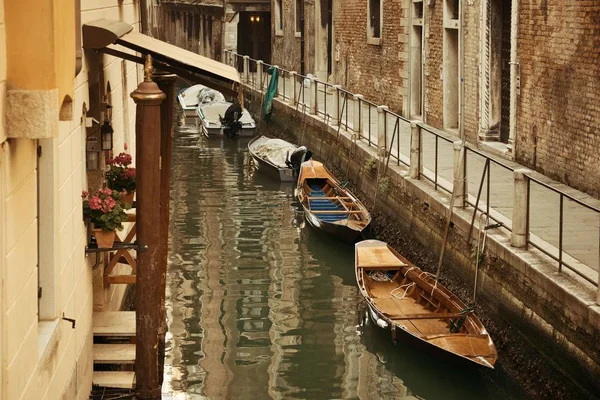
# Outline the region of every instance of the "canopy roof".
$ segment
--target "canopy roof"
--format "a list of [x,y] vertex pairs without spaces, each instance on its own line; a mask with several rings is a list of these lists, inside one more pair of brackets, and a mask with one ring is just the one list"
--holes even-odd
[[83,38],[83,48],[92,49],[136,62],[143,63],[144,57],[138,57],[129,53],[125,53],[119,50],[119,45],[140,53],[144,56],[148,54],[152,56],[155,65],[162,69],[181,75],[187,73],[195,74],[196,81],[222,91],[223,85],[214,84],[214,81],[229,84],[229,92],[233,90],[233,85],[240,83],[239,75],[235,68],[203,56],[137,32],[132,32],[131,25],[118,21],[102,19],[84,24],[82,28]]

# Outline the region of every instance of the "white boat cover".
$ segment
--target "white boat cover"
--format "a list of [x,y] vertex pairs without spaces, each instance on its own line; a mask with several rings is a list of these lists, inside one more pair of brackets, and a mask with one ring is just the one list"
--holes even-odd
[[287,167],[285,161],[298,147],[284,140],[273,138],[261,137],[252,143],[251,150],[259,157],[270,162],[278,167],[283,168]]
[[[221,127],[220,118],[224,116],[226,111],[232,103],[226,102],[214,102],[210,103],[202,104],[197,108],[197,114],[208,127],[217,128]],[[242,127],[252,126],[254,128],[255,121],[253,119],[247,109],[244,109],[239,121],[242,125]]]

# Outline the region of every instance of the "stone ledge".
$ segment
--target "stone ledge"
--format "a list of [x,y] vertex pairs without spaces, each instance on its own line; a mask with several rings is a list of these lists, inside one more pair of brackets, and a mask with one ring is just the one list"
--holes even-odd
[[58,98],[58,89],[52,89],[50,90],[7,90],[6,101],[6,132],[8,138],[46,139],[50,138],[54,138],[58,136],[58,123],[59,119]]

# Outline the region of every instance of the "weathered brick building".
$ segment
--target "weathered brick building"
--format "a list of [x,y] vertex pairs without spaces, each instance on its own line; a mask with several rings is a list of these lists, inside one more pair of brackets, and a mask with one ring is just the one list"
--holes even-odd
[[320,80],[338,84],[394,111],[454,134],[510,158],[597,197],[600,193],[600,134],[597,128],[600,122],[600,3],[586,1],[565,3],[558,0],[543,0],[541,6],[534,0],[344,0],[272,0],[272,62],[284,68],[317,76]]

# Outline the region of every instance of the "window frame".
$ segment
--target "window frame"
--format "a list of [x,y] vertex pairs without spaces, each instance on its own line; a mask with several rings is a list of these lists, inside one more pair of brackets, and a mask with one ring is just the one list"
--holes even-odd
[[[367,0],[367,43],[374,45],[381,45],[383,29],[383,0]],[[379,1],[379,35],[375,37],[375,28],[370,24],[373,19],[371,3],[374,1]]]
[[275,36],[283,36],[283,0],[275,0],[275,19],[274,23],[275,31]]
[[[295,37],[301,38],[302,34],[300,23],[301,24],[303,19],[299,19],[299,6],[303,8],[304,6],[304,1],[302,0],[295,0]],[[304,10],[302,10],[302,15],[304,12]]]

